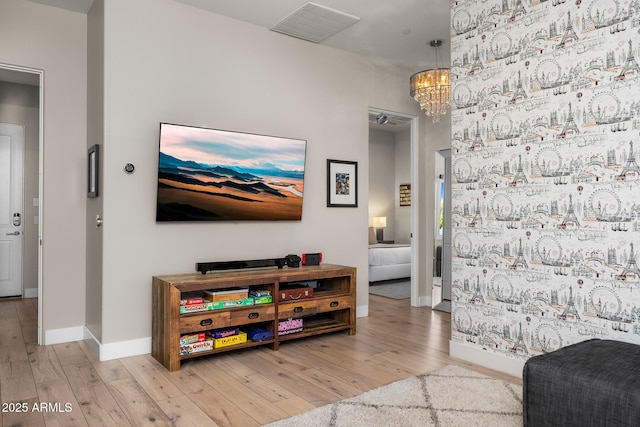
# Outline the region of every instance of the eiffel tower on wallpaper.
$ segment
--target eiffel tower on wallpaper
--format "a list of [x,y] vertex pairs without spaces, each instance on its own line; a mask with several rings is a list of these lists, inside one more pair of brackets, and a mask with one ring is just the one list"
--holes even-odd
[[629,154],[625,165],[619,176],[623,179],[628,175],[634,175],[640,178],[640,167],[637,162],[635,156],[633,145],[633,141],[630,141],[629,146],[630,146],[629,150]]
[[510,19],[513,20],[526,14],[527,12],[523,5],[521,0],[517,0],[516,4],[512,13]]
[[473,303],[480,303],[485,304],[485,301],[480,288],[480,283],[479,276],[477,276],[477,283],[475,288],[474,293],[471,299],[472,304]]
[[519,242],[519,247],[518,252],[516,258],[512,264],[510,269],[516,269],[520,268],[524,269],[528,269],[528,263],[527,263],[523,253],[522,243],[522,239],[520,239]]
[[510,101],[512,103],[514,103],[518,101],[523,100],[528,98],[527,94],[523,88],[522,83],[521,77],[521,73],[522,72],[518,71],[518,80],[516,89]]
[[479,122],[477,121],[476,131],[474,137],[472,145],[474,149],[479,148],[484,148],[484,143],[481,136],[479,126]]
[[580,130],[575,122],[574,117],[572,111],[572,105],[573,104],[569,103],[569,111],[567,119],[564,127],[560,135],[565,137],[571,135],[576,135],[580,133]]
[[569,10],[567,20],[567,27],[563,36],[559,44],[559,47],[564,47],[570,43],[575,43],[579,39],[573,28],[570,11]]
[[476,51],[473,63],[471,67],[471,72],[472,74],[485,68],[480,58],[478,45],[476,45]]
[[569,300],[560,318],[566,320],[569,315],[570,319],[572,317],[577,320],[581,320],[578,312],[575,306],[572,290],[572,288],[570,285],[570,289]]
[[524,173],[522,166],[521,155],[519,155],[518,165],[516,173],[511,183],[512,186],[515,186],[521,183],[527,184],[528,182],[526,175]]
[[629,259],[621,275],[622,278],[632,277],[639,278],[640,276],[640,269],[637,264],[635,255],[634,251],[634,247],[633,243],[630,243],[630,254]]
[[638,64],[635,59],[632,47],[632,42],[633,41],[629,40],[629,49],[627,57],[624,65],[620,73],[617,78],[620,79],[624,79],[627,74],[633,74],[637,75],[640,74],[640,68]]
[[569,198],[569,206],[566,214],[562,221],[560,226],[561,228],[574,227],[579,227],[580,224],[576,215],[573,204],[572,200],[572,196],[570,193]]
[[516,343],[514,345],[511,349],[512,353],[517,353],[519,349],[520,350],[525,354],[529,354],[526,346],[524,342],[522,331],[522,323],[520,323],[519,326],[519,331]]

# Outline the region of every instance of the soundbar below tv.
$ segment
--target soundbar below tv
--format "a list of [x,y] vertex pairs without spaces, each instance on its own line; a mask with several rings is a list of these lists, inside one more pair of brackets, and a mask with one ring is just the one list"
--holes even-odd
[[160,123],[156,221],[160,222],[181,221],[264,221],[301,220],[304,183],[304,172],[306,148],[306,140],[270,136],[166,123]]

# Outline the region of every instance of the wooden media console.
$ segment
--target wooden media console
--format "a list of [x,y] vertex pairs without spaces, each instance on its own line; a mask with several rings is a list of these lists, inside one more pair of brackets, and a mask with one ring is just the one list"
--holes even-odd
[[[152,356],[171,371],[179,370],[182,360],[250,347],[266,345],[277,351],[281,342],[336,331],[344,331],[351,335],[356,333],[356,268],[329,264],[322,264],[313,266],[219,271],[206,274],[199,273],[178,275],[154,276],[152,284]],[[180,314],[180,302],[182,295],[194,292],[227,288],[244,288],[252,290],[269,290],[273,299],[272,303]],[[248,340],[244,343],[184,355],[180,354],[180,339],[182,335],[202,332],[231,327],[247,328],[256,327],[273,332],[273,339],[257,342]],[[307,284],[313,286],[312,297],[295,300],[279,301],[280,285]],[[278,336],[278,322],[291,318],[303,318],[303,331]]]

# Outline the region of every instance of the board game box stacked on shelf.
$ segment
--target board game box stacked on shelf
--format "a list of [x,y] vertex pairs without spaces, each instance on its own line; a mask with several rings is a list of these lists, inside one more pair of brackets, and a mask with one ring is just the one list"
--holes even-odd
[[186,313],[193,312],[202,311],[206,310],[207,305],[202,293],[196,292],[189,292],[181,294],[180,307],[180,313]]
[[180,304],[180,314],[193,313],[198,312],[207,311],[272,303],[273,299],[271,295],[271,291],[262,289],[256,290],[251,290],[244,288],[229,288],[225,289],[186,293],[182,297]]
[[182,335],[180,339],[180,354],[184,355],[221,348],[237,344],[241,344],[247,342],[247,333],[236,327],[234,328],[229,328],[214,330],[198,333]]
[[216,349],[230,346],[240,344],[246,343],[247,339],[247,333],[240,330],[236,328],[236,332],[234,334],[222,336],[219,338],[213,338],[214,344],[213,344]]
[[214,330],[198,333],[182,335],[180,339],[180,354],[185,355],[226,347],[234,345],[246,343],[248,339],[255,342],[260,342],[269,340],[275,338],[272,332],[261,328],[251,327],[246,332],[237,327],[229,328]]
[[204,351],[212,350],[214,347],[214,340],[207,337],[205,333],[195,333],[181,336],[180,341],[180,355],[187,355]]
[[249,295],[254,300],[254,304],[265,304],[273,302],[271,291],[267,289],[257,289],[255,290],[250,290]]
[[278,323],[278,336],[286,335],[294,333],[303,332],[303,318],[287,318],[289,319],[280,320]]
[[205,302],[205,300],[201,293],[197,292],[186,292],[181,295],[180,305],[190,306],[192,305],[201,304]]
[[275,338],[273,332],[260,328],[255,327],[247,328],[247,335],[249,340],[256,342],[261,342],[271,340]]

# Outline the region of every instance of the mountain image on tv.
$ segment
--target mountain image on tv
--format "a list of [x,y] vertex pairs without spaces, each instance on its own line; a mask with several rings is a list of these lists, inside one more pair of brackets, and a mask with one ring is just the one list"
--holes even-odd
[[194,221],[301,220],[304,180],[304,169],[306,141],[302,140],[234,132],[180,125],[160,123],[160,150],[159,157],[156,220],[160,222],[169,221]]

